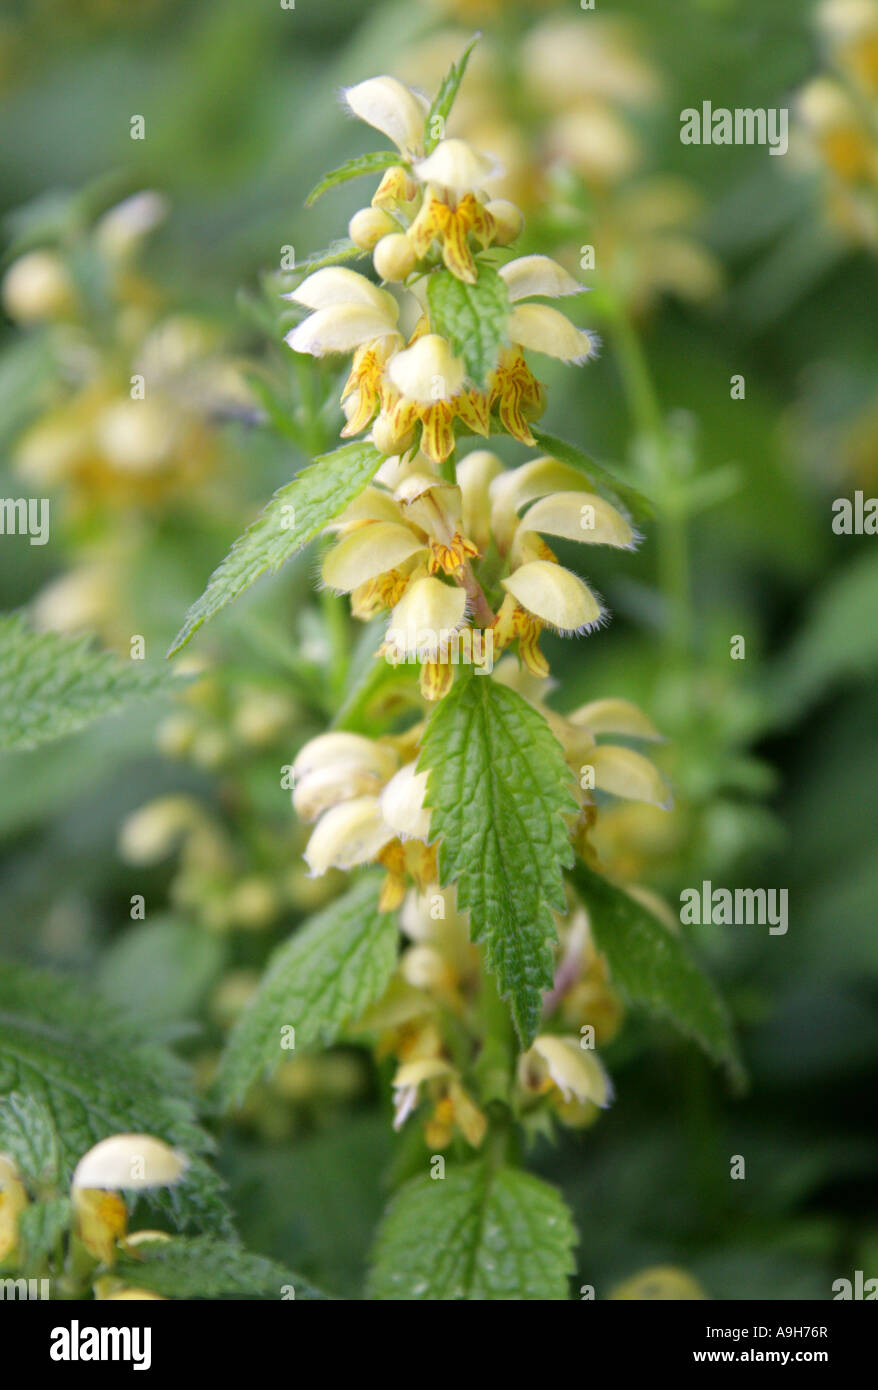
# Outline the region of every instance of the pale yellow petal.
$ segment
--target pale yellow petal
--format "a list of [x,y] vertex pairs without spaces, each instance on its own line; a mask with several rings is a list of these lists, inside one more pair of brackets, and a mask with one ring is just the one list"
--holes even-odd
[[649,759],[631,749],[609,745],[598,745],[589,752],[589,761],[594,768],[595,786],[599,789],[631,800],[644,801],[668,810],[672,804],[672,797],[665,780]]
[[580,633],[601,622],[602,610],[597,598],[578,576],[561,566],[548,561],[535,560],[522,565],[503,581],[503,585],[522,607],[548,625],[563,633]]
[[559,311],[550,306],[535,304],[520,304],[513,308],[509,317],[507,329],[510,340],[526,349],[534,350],[570,363],[581,364],[596,355],[599,345],[597,334],[580,331]]
[[323,583],[339,592],[349,592],[370,579],[396,568],[424,547],[423,542],[412,529],[400,523],[380,521],[361,526],[347,535],[325,556],[322,568]]
[[623,699],[605,698],[584,704],[567,717],[571,723],[586,728],[594,735],[615,734],[652,741],[662,741],[662,736],[650,719],[633,703]]
[[523,530],[538,532],[590,544],[603,544],[627,549],[635,545],[636,537],[630,524],[620,512],[601,497],[587,492],[571,491],[552,493],[535,502],[522,517],[521,526]]
[[577,281],[559,264],[548,256],[540,255],[531,255],[512,260],[500,268],[499,273],[506,284],[510,302],[514,303],[531,296],[560,297],[583,292],[584,287]]

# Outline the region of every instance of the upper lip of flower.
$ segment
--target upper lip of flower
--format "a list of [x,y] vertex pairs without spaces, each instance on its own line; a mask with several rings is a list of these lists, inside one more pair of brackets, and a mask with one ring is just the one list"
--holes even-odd
[[496,176],[500,171],[498,162],[474,149],[468,142],[458,139],[447,139],[439,142],[429,156],[415,163],[413,172],[421,182],[449,192],[456,196],[475,192],[484,187],[486,181]]
[[325,267],[308,277],[286,297],[314,311],[286,335],[286,341],[293,350],[318,356],[335,352],[346,353],[369,341],[398,334],[399,306],[393,296],[356,272],[342,267]]
[[393,77],[385,75],[367,79],[343,91],[344,100],[354,115],[387,136],[406,158],[417,157],[423,150],[425,122],[431,104],[420,94]]
[[460,359],[453,355],[446,340],[436,333],[421,335],[409,348],[396,354],[389,365],[388,374],[391,382],[405,399],[425,406],[441,400],[449,400],[461,392],[464,381],[464,369]]

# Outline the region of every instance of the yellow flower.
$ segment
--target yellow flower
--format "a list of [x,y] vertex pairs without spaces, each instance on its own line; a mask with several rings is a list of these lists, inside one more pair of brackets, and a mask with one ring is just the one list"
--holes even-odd
[[124,1236],[127,1220],[126,1203],[116,1194],[119,1189],[138,1189],[173,1185],[181,1179],[188,1165],[186,1156],[152,1136],[143,1134],[118,1134],[99,1142],[81,1158],[73,1174],[71,1191],[77,1234],[91,1254],[105,1264],[114,1260],[116,1243]]
[[388,746],[356,734],[344,732],[332,732],[313,739],[303,747],[293,764],[294,786],[292,797],[294,808],[302,820],[312,821],[332,806],[366,794],[377,794],[396,770],[399,762],[396,753]]
[[545,398],[543,388],[531,372],[520,350],[516,348],[502,350],[496,367],[489,376],[487,397],[489,409],[497,408],[500,421],[509,434],[526,445],[534,446],[535,442],[527,421],[540,418],[545,408]]
[[544,1033],[536,1038],[530,1050],[521,1057],[520,1066],[524,1073],[530,1077],[529,1084],[534,1089],[533,1074],[542,1075],[558,1090],[565,1101],[576,1100],[581,1103],[588,1101],[602,1108],[608,1107],[614,1098],[612,1085],[593,1049],[582,1046],[581,1039],[574,1036],[559,1036]]
[[319,357],[337,353],[348,353],[365,344],[390,337],[402,344],[397,328],[400,309],[392,295],[376,286],[362,275],[345,267],[325,267],[308,276],[295,290],[284,296],[314,311],[306,319],[287,334],[285,340],[293,350]]
[[387,375],[390,389],[385,391],[383,412],[394,440],[407,438],[417,422],[422,426],[420,447],[423,453],[435,463],[441,463],[454,449],[453,419],[464,402],[463,394],[464,370],[460,359],[453,355],[445,339],[430,332],[418,338],[410,347],[395,354],[388,366]]
[[463,140],[446,140],[440,142],[428,158],[415,165],[415,174],[427,187],[423,204],[407,235],[418,259],[423,259],[435,240],[440,243],[444,263],[451,273],[465,282],[475,283],[477,274],[468,238],[471,234],[484,250],[494,240],[495,220],[475,193],[496,170],[493,162],[474,150]]
[[17,1245],[19,1217],[28,1204],[28,1195],[14,1162],[4,1154],[0,1154],[0,1266],[11,1254]]

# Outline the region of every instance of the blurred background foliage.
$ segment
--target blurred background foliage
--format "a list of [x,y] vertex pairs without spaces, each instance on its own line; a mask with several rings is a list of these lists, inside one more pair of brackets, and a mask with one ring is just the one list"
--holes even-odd
[[[0,20],[0,206],[5,267],[31,251],[58,251],[74,289],[76,312],[29,316],[8,292],[0,349],[0,467],[3,495],[52,497],[51,544],[5,535],[0,546],[2,609],[26,608],[42,626],[93,629],[122,653],[138,633],[157,662],[216,562],[269,494],[338,433],[328,377],[283,348],[277,274],[285,246],[301,258],[337,237],[366,194],[351,183],[304,210],[304,195],[323,172],[371,143],[339,110],[338,87],[385,70],[432,87],[476,27],[484,32],[454,119],[497,149],[529,213],[524,249],[550,251],[578,272],[581,246],[597,247],[592,291],[579,316],[605,336],[603,356],[577,374],[550,365],[547,428],[617,465],[655,498],[659,513],[636,556],[596,555],[589,574],[615,616],[608,631],[551,651],[562,709],[610,693],[637,700],[668,735],[663,764],[677,791],[675,813],[607,810],[600,845],[614,871],[678,899],[681,888],[702,883],[789,888],[790,929],[696,927],[694,945],[722,984],[740,1027],[752,1087],[736,1098],[691,1048],[634,1015],[605,1053],[619,1098],[594,1128],[536,1146],[534,1166],[562,1184],[581,1230],[580,1277],[602,1296],[645,1265],[683,1265],[713,1298],[828,1298],[833,1278],[878,1272],[875,1115],[868,1099],[878,1057],[878,800],[874,775],[878,638],[878,540],[832,533],[833,498],[878,493],[878,355],[875,211],[878,18],[853,33],[841,10],[785,0],[599,0],[595,12],[558,4],[244,0],[6,0]],[[258,587],[193,642],[182,663],[196,678],[173,704],[108,721],[45,749],[0,761],[2,954],[80,974],[176,1043],[207,1080],[221,1040],[271,949],[336,886],[308,881],[280,768],[326,723],[350,675],[357,633],[331,596],[312,596],[313,556]],[[414,1140],[390,1135],[387,1078],[353,1047],[287,1064],[221,1132],[221,1159],[243,1238],[341,1296],[358,1297],[366,1251],[387,1193],[414,1161]],[[678,113],[707,99],[716,107],[791,107],[791,153],[778,159],[759,147],[682,146]],[[161,375],[163,436],[132,440],[120,403],[144,361]],[[143,246],[115,248],[102,215],[141,189],[164,199]],[[859,130],[838,103],[841,89],[869,119]],[[746,1158],[746,1181],[729,1181],[731,1155]],[[586,50],[569,47],[558,24],[574,25]],[[730,659],[732,636],[745,637],[746,659]],[[131,921],[132,896],[144,895],[146,918]],[[133,115],[145,118],[145,139],[130,139]]]

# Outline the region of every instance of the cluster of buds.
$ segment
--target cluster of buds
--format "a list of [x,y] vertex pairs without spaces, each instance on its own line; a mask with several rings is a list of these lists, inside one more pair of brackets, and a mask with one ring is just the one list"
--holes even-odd
[[347,437],[371,427],[371,438],[386,455],[404,454],[415,443],[433,464],[443,464],[455,447],[455,428],[488,437],[496,414],[501,428],[526,444],[534,444],[527,421],[541,415],[545,396],[523,358],[527,348],[570,362],[583,362],[596,352],[596,338],[574,327],[556,308],[530,300],[579,293],[582,287],[549,257],[533,256],[511,261],[501,267],[509,304],[503,337],[507,345],[485,383],[468,383],[463,363],[446,339],[432,328],[427,296],[428,276],[441,264],[462,283],[475,284],[478,270],[475,253],[510,244],[522,231],[523,217],[514,204],[485,197],[483,187],[494,169],[493,162],[460,139],[441,139],[429,155],[423,155],[426,102],[393,77],[378,77],[347,90],[345,97],[352,112],[393,139],[404,162],[387,170],[370,206],[355,214],[349,228],[353,242],[372,255],[377,276],[399,291],[382,290],[358,273],[342,267],[326,267],[307,277],[288,297],[313,312],[287,336],[292,349],[320,357],[334,353],[353,354],[352,368],[343,392]]
[[[654,171],[641,132],[644,116],[655,110],[661,97],[661,77],[639,49],[629,24],[601,16],[548,15],[531,5],[503,15],[504,27],[497,33],[489,17],[483,38],[471,58],[466,83],[449,121],[449,131],[495,152],[502,164],[487,184],[493,198],[512,199],[540,224],[542,209],[553,209],[540,231],[565,264],[589,266],[634,315],[642,314],[665,292],[694,303],[714,296],[720,284],[719,265],[695,234],[701,209],[695,190],[682,178]],[[465,41],[465,31],[449,26],[403,55],[399,76],[430,86]],[[509,44],[509,28],[518,25],[516,43]]]

